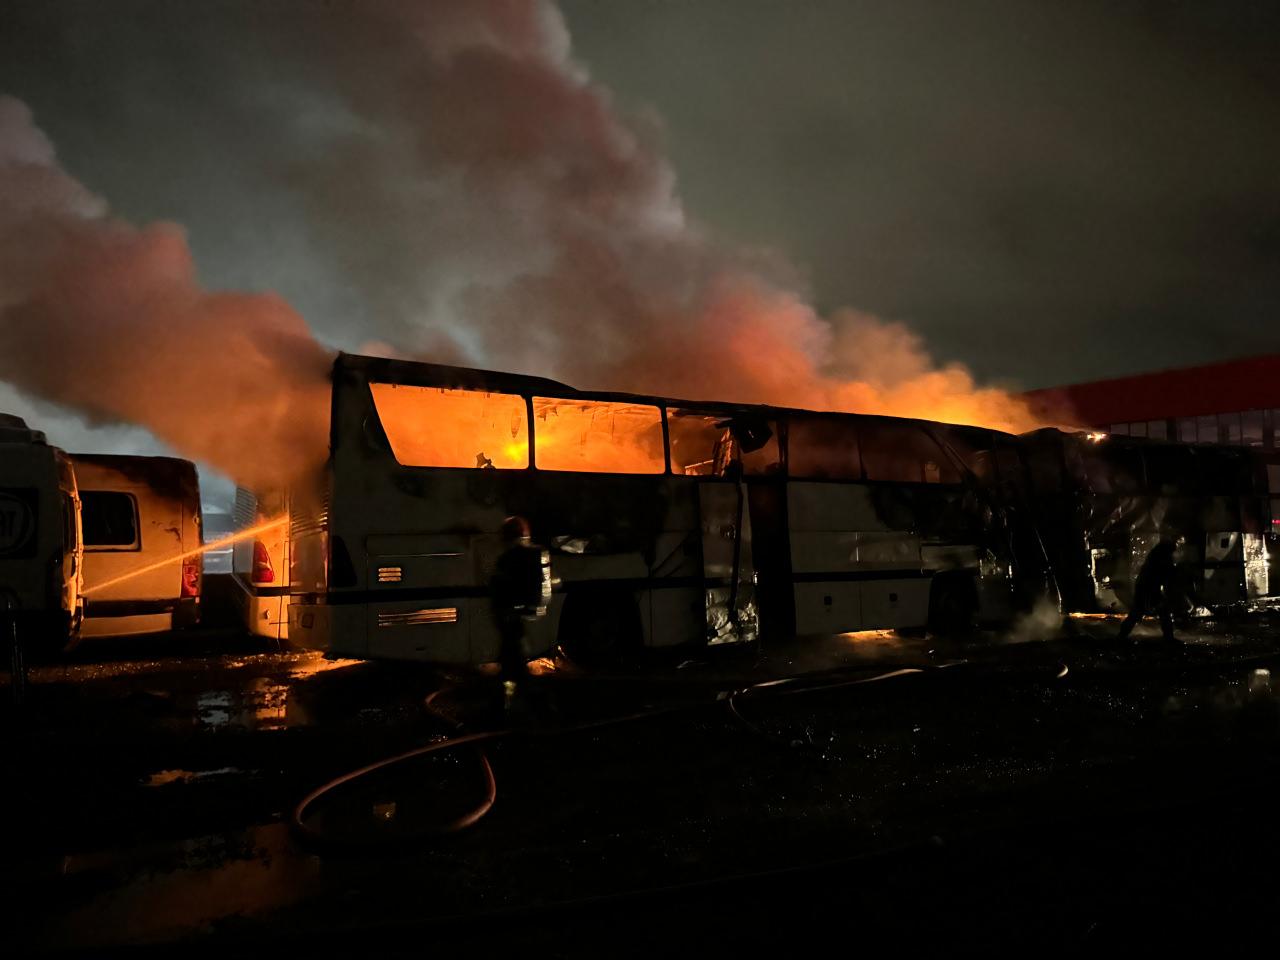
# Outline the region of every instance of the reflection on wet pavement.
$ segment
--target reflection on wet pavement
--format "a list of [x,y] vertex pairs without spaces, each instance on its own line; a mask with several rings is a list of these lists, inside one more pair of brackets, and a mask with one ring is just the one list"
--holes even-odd
[[160,770],[148,776],[142,784],[148,787],[161,787],[176,783],[190,783],[207,778],[241,773],[240,769],[233,767],[223,767],[219,769],[195,771],[176,769]]
[[[499,800],[482,824],[448,844],[332,859],[299,845],[284,824],[292,805],[317,785],[354,768],[430,741],[452,729],[423,703],[442,681],[429,671],[290,653],[81,664],[44,676],[34,701],[17,821],[30,824],[20,856],[0,874],[10,884],[41,875],[30,935],[43,946],[81,947],[197,936],[253,936],[258,924],[316,929],[337,921],[360,923],[555,900],[775,866],[808,856],[845,854],[924,840],[999,820],[1126,803],[1164,788],[1176,796],[1211,787],[1216,769],[1239,772],[1280,744],[1274,629],[1264,623],[1199,623],[1171,650],[1149,624],[1134,645],[1115,644],[1113,619],[1077,618],[1074,635],[1016,643],[988,632],[961,641],[875,630],[806,641],[735,659],[696,658],[626,675],[590,677],[561,660],[537,662],[528,729],[486,748],[499,784]],[[373,837],[468,801],[475,788],[474,756],[459,753],[369,782],[343,800],[344,813]],[[786,696],[751,696],[740,724],[717,695],[779,678],[835,671],[842,681],[893,672],[893,681]],[[459,674],[448,713],[474,730],[499,725],[486,690]],[[667,711],[636,723],[569,733],[573,723],[658,707]]]
[[197,933],[207,933],[238,918],[246,919],[287,906],[317,891],[321,865],[316,859],[289,854],[287,832],[281,825],[266,825],[233,835],[197,837],[169,847],[67,857],[63,874],[70,890],[110,885],[99,896],[72,898],[67,910],[50,925],[39,930],[36,940],[49,949],[164,941]]

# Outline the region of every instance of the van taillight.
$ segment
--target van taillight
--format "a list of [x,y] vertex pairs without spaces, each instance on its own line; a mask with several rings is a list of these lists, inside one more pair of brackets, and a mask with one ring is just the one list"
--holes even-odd
[[275,579],[274,570],[267,549],[261,541],[255,541],[254,546],[252,569],[250,579],[253,584],[266,584],[273,583]]
[[181,597],[186,598],[198,598],[200,594],[201,570],[201,558],[197,556],[184,559],[182,567]]

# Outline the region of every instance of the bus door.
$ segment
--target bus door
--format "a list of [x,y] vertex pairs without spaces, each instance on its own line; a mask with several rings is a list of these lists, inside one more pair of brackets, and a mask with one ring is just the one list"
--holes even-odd
[[740,479],[709,479],[698,483],[698,502],[702,565],[701,573],[705,587],[707,641],[711,644],[754,640],[757,630],[752,557],[751,524],[746,486]]
[[[754,466],[757,462],[758,443],[772,447],[776,458],[777,444],[770,425],[737,424],[731,414],[673,407],[666,410],[671,473],[691,480],[674,481],[673,502],[682,499],[679,489],[696,491],[690,504],[697,517],[691,530],[682,522],[669,523],[672,546],[655,565],[655,576],[676,577],[686,583],[691,576],[697,583],[697,598],[690,589],[666,589],[653,593],[654,629],[693,642],[699,630],[709,644],[753,641],[759,633],[759,618],[751,492],[745,474],[743,447],[752,448],[744,456]],[[690,545],[697,540],[696,561],[693,550],[675,549],[674,540],[679,535]],[[702,623],[691,622],[689,613]],[[679,555],[681,560],[665,559]]]

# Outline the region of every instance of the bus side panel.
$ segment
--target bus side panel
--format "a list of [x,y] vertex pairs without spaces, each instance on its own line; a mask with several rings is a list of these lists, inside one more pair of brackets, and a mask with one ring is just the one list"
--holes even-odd
[[932,582],[930,577],[921,576],[907,579],[887,579],[864,582],[861,586],[863,623],[868,628],[907,628],[924,626],[927,622]]
[[[655,643],[675,645],[699,643],[706,639],[705,591],[699,586],[663,586],[662,580],[676,580],[687,584],[702,575],[698,544],[692,529],[676,529],[686,526],[673,516],[682,512],[674,509],[668,516],[668,528],[657,537],[653,570],[653,589],[648,591],[650,631]],[[676,498],[682,497],[679,491],[695,488],[693,483],[685,481],[672,486]]]
[[842,632],[867,628],[921,626],[928,618],[928,582],[923,573],[920,537],[908,531],[910,514],[890,487],[851,483],[792,482],[788,484],[791,561],[795,586],[796,633]]
[[657,587],[649,592],[649,617],[654,645],[661,646],[667,645],[696,644],[706,640],[706,590],[696,587]]
[[488,613],[475,598],[443,597],[424,602],[420,600],[382,600],[362,606],[367,612],[366,632],[369,638],[368,654],[373,657],[390,659],[423,660],[440,663],[464,664],[471,661],[470,627],[472,620]]
[[[356,647],[349,639],[354,636],[364,637],[364,624],[360,621],[358,631],[350,629],[354,622],[364,614],[364,606],[350,607],[293,602],[288,605],[290,645],[298,649],[313,650],[329,653],[340,653],[352,656],[364,656],[366,652],[363,647]],[[344,643],[334,643],[334,636],[347,638]]]

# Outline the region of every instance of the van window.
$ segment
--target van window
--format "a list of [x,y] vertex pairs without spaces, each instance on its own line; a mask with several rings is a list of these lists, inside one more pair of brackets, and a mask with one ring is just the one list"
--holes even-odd
[[788,426],[788,473],[792,478],[809,479],[858,480],[862,477],[857,435],[853,422],[848,420],[801,417],[791,417]]
[[404,466],[427,467],[522,469],[529,465],[528,437],[525,400],[521,396],[501,393],[380,383],[369,383],[376,410],[396,460]]
[[536,467],[543,470],[635,474],[659,474],[665,472],[666,465],[660,409],[653,405],[534,397],[533,404]]
[[917,423],[869,418],[859,422],[863,463],[868,480],[903,482],[956,484],[961,481],[959,470],[944,453],[942,449]]
[[126,549],[139,547],[136,499],[131,494],[113,491],[81,491],[82,515],[81,519],[83,539],[86,548]]

